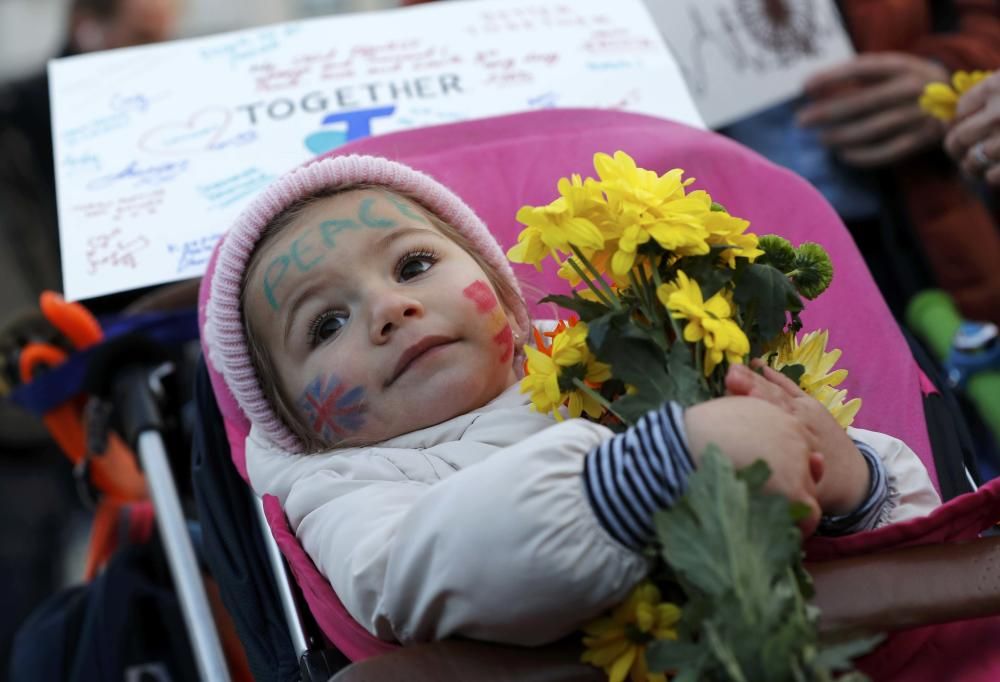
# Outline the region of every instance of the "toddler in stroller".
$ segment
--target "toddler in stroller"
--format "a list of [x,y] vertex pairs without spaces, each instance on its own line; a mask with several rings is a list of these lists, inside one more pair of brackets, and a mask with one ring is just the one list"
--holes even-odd
[[[652,505],[668,503],[680,489],[700,443],[726,434],[705,434],[703,425],[672,405],[649,415],[631,435],[613,437],[599,426],[573,419],[558,425],[529,409],[515,388],[518,349],[528,335],[528,313],[501,251],[472,211],[445,187],[410,168],[378,158],[341,157],[316,161],[287,176],[257,200],[225,238],[206,279],[203,340],[219,396],[233,395],[250,421],[243,470],[259,494],[273,495],[272,520],[287,514],[295,533],[353,618],[330,618],[311,605],[326,634],[353,659],[382,649],[370,636],[408,642],[459,634],[496,641],[535,643],[557,639],[623,596],[646,570],[637,553]],[[738,213],[796,239],[818,225],[833,226],[829,234],[814,235],[835,254],[857,258],[831,211],[798,181],[730,143],[706,134],[641,117],[565,111],[468,124],[472,157],[533,159],[542,179],[545,157],[560,158],[561,175],[583,170],[595,148],[580,141],[600,128],[604,151],[639,148],[636,160],[645,167],[683,166],[723,188],[719,198]],[[705,410],[763,410],[783,431],[788,460],[772,461],[773,468],[792,472],[783,491],[833,513],[824,528],[836,533],[926,515],[938,500],[918,457],[899,441],[868,430],[852,432],[855,439],[829,444],[828,469],[838,486],[813,488],[808,465],[809,443],[796,441],[797,426],[767,402],[745,397],[705,403]],[[861,335],[842,343],[856,392],[875,404],[867,425],[898,433],[929,461],[926,434],[918,420],[918,379],[911,360],[865,357]],[[385,138],[367,143],[431,167],[448,186],[480,185],[480,212],[501,217],[488,190],[513,181],[492,166],[477,161],[484,178],[462,181],[463,169],[441,160],[423,130],[424,142]],[[830,318],[849,301],[870,335],[877,326],[882,340],[900,341],[869,279],[861,270],[841,273],[816,315]],[[760,207],[763,183],[786,199],[781,211]],[[612,474],[630,465],[656,473],[639,483]],[[497,142],[520,125],[533,128],[510,149]],[[745,445],[737,432],[722,446],[735,454]],[[518,187],[535,187],[528,171],[515,177]],[[748,386],[743,392],[766,395],[768,385]],[[523,203],[538,199],[536,188],[515,199]],[[234,425],[236,461],[244,445]],[[891,399],[901,387],[908,399]]]

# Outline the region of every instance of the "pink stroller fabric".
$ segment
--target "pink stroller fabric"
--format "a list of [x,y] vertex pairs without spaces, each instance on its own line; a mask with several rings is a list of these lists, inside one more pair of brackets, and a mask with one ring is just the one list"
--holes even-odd
[[[547,110],[428,128],[363,139],[336,150],[336,154],[359,153],[385,156],[431,174],[462,197],[488,224],[506,249],[515,243],[520,227],[513,218],[522,204],[545,204],[553,199],[557,180],[570,174],[595,175],[591,161],[595,152],[627,151],[640,166],[663,172],[677,166],[735,215],[749,219],[754,233],[778,233],[794,242],[818,241],[830,252],[835,271],[833,286],[818,300],[809,304],[803,318],[806,329],[830,328],[830,344],[844,351],[839,365],[851,371],[843,386],[865,402],[854,425],[889,433],[906,441],[920,457],[937,483],[922,406],[922,376],[847,231],[824,199],[805,181],[724,137],[656,118],[619,112],[590,110]],[[984,646],[987,637],[1000,642],[1000,619],[984,619],[896,634],[864,663],[876,680],[942,680],[942,649],[967,656],[961,677],[949,666],[946,678],[972,681],[1000,679],[1000,647]],[[1000,487],[990,486],[948,504],[930,517],[843,539],[819,539],[809,543],[810,558],[818,560],[863,553],[893,546],[972,538],[1000,517]],[[381,653],[394,646],[375,639],[349,617],[329,585],[296,542],[275,499],[266,502],[269,522],[318,622],[329,640],[353,660]],[[250,426],[216,371],[208,365],[230,441],[234,464],[246,479],[244,440]],[[566,288],[550,269],[540,274],[530,267],[515,266],[535,318],[552,318],[559,314],[554,308],[535,303],[544,294]],[[199,312],[204,316],[204,288]]]

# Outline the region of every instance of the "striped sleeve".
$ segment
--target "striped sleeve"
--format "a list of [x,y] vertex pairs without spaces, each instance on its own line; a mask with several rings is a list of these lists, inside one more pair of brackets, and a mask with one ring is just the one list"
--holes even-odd
[[822,535],[833,536],[846,535],[875,528],[882,516],[883,508],[890,500],[890,493],[887,473],[880,457],[871,447],[862,441],[854,439],[855,444],[867,463],[870,475],[869,493],[864,502],[855,510],[847,514],[836,516],[822,516],[817,532]]
[[685,492],[688,478],[695,466],[687,447],[683,419],[684,409],[677,403],[671,402],[645,415],[634,426],[599,445],[586,456],[584,467],[584,482],[589,502],[602,526],[623,545],[636,550],[641,549],[653,539],[652,518],[656,510],[669,507]]

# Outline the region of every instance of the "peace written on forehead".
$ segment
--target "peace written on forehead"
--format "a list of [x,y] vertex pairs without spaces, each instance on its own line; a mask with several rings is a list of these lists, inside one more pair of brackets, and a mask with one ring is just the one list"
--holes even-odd
[[366,228],[381,229],[391,229],[399,226],[398,217],[429,224],[426,217],[398,197],[388,193],[379,194],[394,206],[398,215],[385,215],[375,211],[375,199],[369,196],[361,200],[355,217],[330,219],[323,221],[316,227],[308,230],[293,240],[285,251],[272,258],[264,271],[262,287],[265,297],[273,311],[278,311],[282,307],[277,291],[289,270],[305,273],[323,260],[326,254],[336,246],[336,237],[341,232]]

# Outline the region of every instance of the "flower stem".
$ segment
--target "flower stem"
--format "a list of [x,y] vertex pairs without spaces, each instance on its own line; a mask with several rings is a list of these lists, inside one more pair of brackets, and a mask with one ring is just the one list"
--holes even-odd
[[[658,301],[656,293],[656,286],[650,280],[648,276],[645,272],[644,268],[640,267],[639,272],[641,283],[649,298],[651,311],[655,316],[656,321],[661,327],[663,321],[661,312],[661,307],[657,305]],[[651,262],[651,268],[655,273],[656,269]]]
[[588,276],[580,267],[574,258],[569,258],[567,261],[581,279],[587,286],[604,305],[610,308],[618,308],[615,302],[609,300],[605,293],[595,286]]
[[573,377],[573,383],[577,388],[588,395],[599,403],[603,408],[616,417],[624,424],[631,425],[631,422],[615,411],[610,402],[580,379]]
[[654,322],[654,318],[650,308],[649,302],[647,297],[647,293],[637,280],[635,274],[635,270],[630,270],[628,274],[628,278],[631,285],[637,296],[642,313],[652,325]]
[[576,245],[571,245],[574,254],[583,264],[591,274],[596,282],[599,282],[608,297],[616,303],[615,307],[620,309],[621,303],[617,296],[600,274],[583,254]]

